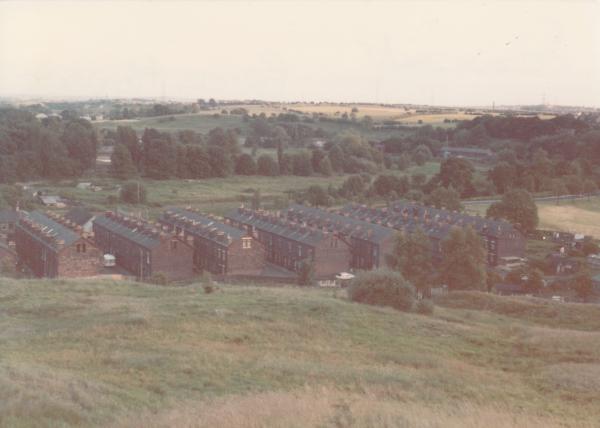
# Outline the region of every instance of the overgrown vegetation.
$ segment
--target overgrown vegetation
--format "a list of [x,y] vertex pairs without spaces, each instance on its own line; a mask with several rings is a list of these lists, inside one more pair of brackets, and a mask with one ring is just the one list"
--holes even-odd
[[205,294],[201,284],[174,288],[119,281],[17,281],[2,279],[0,290],[0,426],[117,426],[128,427],[199,426],[289,426],[293,427],[354,426],[434,426],[439,427],[488,426],[594,427],[599,419],[597,374],[600,361],[599,313],[595,305],[560,304],[533,299],[502,298],[481,293],[450,293],[430,317],[391,309],[350,303],[338,293],[319,289],[221,286],[218,293]]

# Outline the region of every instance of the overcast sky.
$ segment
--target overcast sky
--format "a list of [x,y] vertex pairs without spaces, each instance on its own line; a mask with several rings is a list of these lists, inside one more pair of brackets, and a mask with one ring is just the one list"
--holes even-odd
[[422,2],[220,2],[0,2],[0,95],[127,97],[157,97],[239,99],[390,102],[447,105],[534,104],[543,102],[570,105],[600,106],[600,1],[440,1]]

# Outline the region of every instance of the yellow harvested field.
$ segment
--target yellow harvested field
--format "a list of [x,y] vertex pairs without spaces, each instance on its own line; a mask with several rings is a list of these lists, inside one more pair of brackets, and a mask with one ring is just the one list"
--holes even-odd
[[582,233],[600,238],[600,202],[596,201],[595,203],[597,210],[583,208],[579,206],[567,205],[539,205],[540,228],[551,229],[573,232]]

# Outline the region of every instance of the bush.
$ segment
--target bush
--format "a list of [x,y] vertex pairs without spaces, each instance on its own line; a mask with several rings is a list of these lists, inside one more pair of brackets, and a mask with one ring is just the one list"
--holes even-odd
[[416,312],[420,314],[427,315],[432,315],[434,311],[434,306],[433,302],[429,299],[422,299],[417,303],[416,308]]
[[376,271],[361,272],[352,280],[348,292],[351,300],[356,302],[382,306],[390,306],[396,309],[404,311],[410,311],[413,307],[415,299],[415,289],[400,273],[387,270],[374,270]]
[[169,281],[167,277],[164,273],[160,272],[157,272],[153,274],[148,278],[148,282],[153,284],[160,285],[168,285]]
[[122,187],[120,194],[121,201],[132,204],[146,203],[146,187],[138,182],[126,182]]

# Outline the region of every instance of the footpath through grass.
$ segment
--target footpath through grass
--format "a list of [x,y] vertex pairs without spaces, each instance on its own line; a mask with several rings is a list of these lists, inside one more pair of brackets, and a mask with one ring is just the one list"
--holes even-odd
[[0,278],[0,426],[20,427],[117,425],[124,426],[422,426],[440,427],[485,426],[594,426],[600,418],[599,396],[600,338],[597,310],[579,305],[563,305],[557,311],[566,328],[559,328],[555,312],[544,310],[534,301],[520,301],[532,311],[495,311],[500,303],[481,304],[483,297],[447,299],[432,317],[350,303],[342,291],[309,289],[220,286],[216,292],[205,295],[201,286],[165,287],[114,281],[17,281]]

